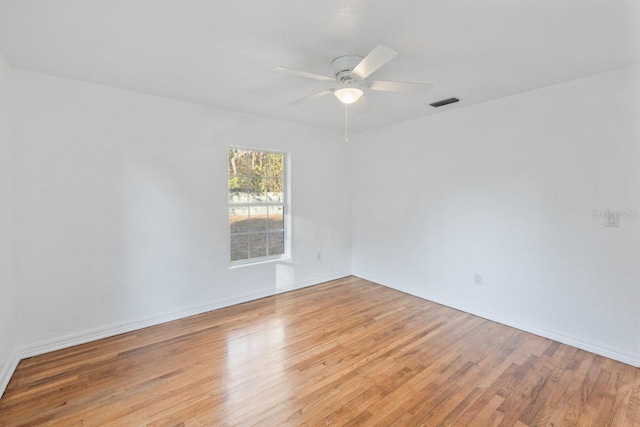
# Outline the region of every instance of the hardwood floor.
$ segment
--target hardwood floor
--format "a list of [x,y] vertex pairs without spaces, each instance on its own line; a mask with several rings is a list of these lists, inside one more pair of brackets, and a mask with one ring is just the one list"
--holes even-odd
[[19,365],[0,403],[0,426],[228,426],[243,425],[274,426],[365,426],[640,426],[640,369],[445,307],[352,277],[247,303],[24,360]]

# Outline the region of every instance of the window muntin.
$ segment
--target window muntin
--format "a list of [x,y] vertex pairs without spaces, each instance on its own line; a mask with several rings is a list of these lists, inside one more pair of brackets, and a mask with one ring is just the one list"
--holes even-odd
[[235,263],[243,263],[248,261],[282,257],[285,252],[285,220],[286,204],[285,179],[286,157],[285,153],[242,149],[238,148],[229,148],[228,189],[228,201],[230,232],[230,262]]

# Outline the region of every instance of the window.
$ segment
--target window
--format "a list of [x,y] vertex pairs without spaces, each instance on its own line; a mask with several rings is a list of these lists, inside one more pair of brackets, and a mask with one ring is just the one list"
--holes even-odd
[[228,191],[230,235],[230,261],[239,263],[260,258],[280,258],[285,252],[285,216],[286,208],[285,175],[286,155],[282,153],[231,148],[229,152]]

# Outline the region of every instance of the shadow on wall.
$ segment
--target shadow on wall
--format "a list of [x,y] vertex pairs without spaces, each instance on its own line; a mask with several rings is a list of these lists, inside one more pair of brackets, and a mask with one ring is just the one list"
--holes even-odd
[[190,165],[181,164],[180,159],[153,158],[156,164],[143,163],[139,159],[131,158],[126,161],[122,186],[124,202],[119,205],[124,207],[121,240],[115,243],[121,248],[122,269],[122,277],[117,282],[121,287],[120,295],[128,313],[139,316],[141,306],[152,311],[172,309],[192,305],[194,300],[194,284],[206,282],[212,258],[212,245],[220,244],[223,236],[212,237],[210,233],[212,218],[203,224],[211,213],[206,199],[199,198],[193,191],[202,187],[202,183],[190,182],[194,177],[184,171],[194,170]]

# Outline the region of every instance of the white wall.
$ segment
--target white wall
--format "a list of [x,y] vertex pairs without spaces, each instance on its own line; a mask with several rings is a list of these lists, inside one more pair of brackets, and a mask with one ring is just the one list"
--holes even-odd
[[[13,70],[15,167],[19,341],[23,355],[38,353],[117,332],[349,274],[352,270],[362,277],[635,364],[640,361],[639,219],[622,219],[620,228],[606,228],[592,217],[592,209],[640,209],[640,125],[640,68],[635,67],[356,135],[347,145],[339,133],[95,85],[22,71]],[[226,150],[230,144],[290,151],[292,167],[293,260],[229,270],[226,194]],[[473,273],[483,274],[484,287],[473,286]]]
[[[18,243],[19,318],[20,338],[24,353],[32,354],[160,321],[347,275],[351,265],[351,156],[340,134],[285,122],[251,116],[108,87],[16,70],[16,199]],[[228,269],[227,148],[234,145],[289,151],[292,167],[293,258],[289,261]],[[315,255],[322,251],[321,262]]]
[[0,397],[3,392],[17,362],[16,313],[16,288],[14,262],[15,241],[14,236],[14,188],[13,175],[14,161],[12,137],[11,76],[11,71],[3,56],[0,54]]
[[[593,209],[640,209],[640,67],[633,67],[365,133],[354,138],[353,273],[417,295],[604,354],[636,365],[640,364],[640,218],[621,219],[619,228],[605,228],[602,220],[593,220]],[[473,285],[473,273],[483,274],[484,286]]]

